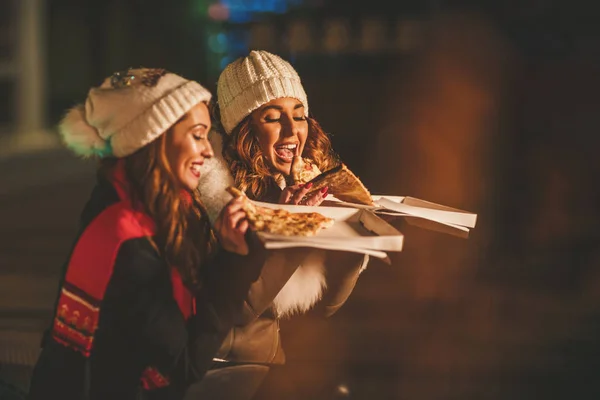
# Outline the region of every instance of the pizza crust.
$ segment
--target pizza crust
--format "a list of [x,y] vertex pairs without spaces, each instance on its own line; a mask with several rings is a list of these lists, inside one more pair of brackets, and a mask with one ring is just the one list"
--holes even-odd
[[287,185],[291,186],[301,184],[306,184],[317,176],[321,174],[321,172],[314,162],[312,160],[299,156],[295,156],[293,159],[290,174],[286,180]]
[[308,196],[328,186],[328,192],[340,200],[352,203],[367,205],[373,205],[373,200],[369,191],[355,174],[351,172],[344,163],[334,168],[321,174],[312,180],[313,185],[307,195]]
[[340,200],[359,204],[372,205],[373,201],[370,193],[357,176],[351,172],[344,163],[324,173],[322,173],[312,160],[299,156],[295,156],[292,162],[290,174],[286,179],[287,185],[292,185],[305,184],[312,182],[313,186],[306,196],[313,195],[326,186],[328,187],[328,192]]

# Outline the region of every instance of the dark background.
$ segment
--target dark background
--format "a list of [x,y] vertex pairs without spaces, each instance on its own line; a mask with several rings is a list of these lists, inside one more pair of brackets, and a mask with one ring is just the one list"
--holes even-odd
[[[43,94],[44,135],[56,137],[53,127],[67,108],[84,99],[88,89],[113,72],[133,66],[163,67],[201,82],[214,92],[219,72],[229,62],[253,48],[268,49],[290,60],[299,72],[307,91],[311,112],[332,135],[335,149],[373,192],[413,196],[478,213],[478,225],[466,240],[396,222],[405,235],[405,251],[392,255],[392,267],[375,262],[365,271],[348,303],[332,319],[322,320],[310,315],[293,319],[282,326],[289,364],[276,373],[260,393],[259,399],[282,399],[290,389],[309,399],[353,398],[358,399],[594,399],[600,396],[600,243],[598,229],[600,202],[598,149],[600,132],[600,17],[593,2],[548,0],[498,1],[370,1],[346,0],[278,1],[222,0],[229,18],[221,20],[212,0],[107,0],[103,1],[45,0],[42,16]],[[77,160],[56,148],[22,152],[15,146],[0,158],[0,377],[25,390],[29,365],[35,360],[38,335],[50,319],[58,274],[76,228],[77,216],[93,182],[94,163]],[[6,137],[25,137],[16,120],[18,85],[0,73],[0,133]],[[17,3],[1,0],[0,23],[4,40],[18,22]],[[10,59],[16,48],[7,40],[0,42],[0,57]]]

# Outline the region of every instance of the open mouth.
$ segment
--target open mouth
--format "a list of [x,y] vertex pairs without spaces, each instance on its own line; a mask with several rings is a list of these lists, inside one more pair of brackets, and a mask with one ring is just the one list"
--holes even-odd
[[193,163],[190,169],[192,173],[195,177],[200,178],[201,172],[201,165],[203,164],[197,163]]
[[274,146],[276,155],[280,160],[287,163],[291,163],[296,152],[298,147],[297,143],[292,144],[283,144]]

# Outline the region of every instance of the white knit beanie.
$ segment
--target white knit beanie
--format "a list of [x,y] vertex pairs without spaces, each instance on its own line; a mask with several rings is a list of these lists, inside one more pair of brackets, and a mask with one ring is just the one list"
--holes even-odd
[[208,103],[211,98],[210,92],[195,81],[191,81],[161,69],[147,69],[143,68],[118,72],[105,79],[102,85],[89,91],[85,104],[80,104],[69,110],[59,125],[59,131],[66,145],[80,156],[123,157],[130,155],[154,140],[166,131],[193,107],[202,102]]
[[248,115],[263,105],[275,99],[289,97],[297,99],[303,103],[305,116],[308,116],[308,106],[307,97],[298,74],[290,64],[278,56],[265,51],[253,50],[247,57],[238,59],[227,66],[221,74],[218,81],[217,92],[222,126],[228,134]]

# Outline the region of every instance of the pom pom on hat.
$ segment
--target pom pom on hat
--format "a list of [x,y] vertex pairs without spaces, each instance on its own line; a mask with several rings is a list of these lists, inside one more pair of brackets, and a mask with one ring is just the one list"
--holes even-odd
[[145,146],[163,134],[191,109],[200,103],[208,103],[211,98],[211,93],[195,81],[191,81],[162,69],[140,68],[118,72],[105,79],[101,86],[92,88],[89,92],[84,105],[79,105],[69,110],[59,126],[60,133],[66,145],[77,154],[84,157],[99,156],[125,157]]
[[66,146],[78,155],[85,157],[99,156],[101,157],[110,155],[110,143],[101,138],[97,129],[87,123],[85,115],[85,105],[79,104],[68,111],[58,126],[59,132]]

